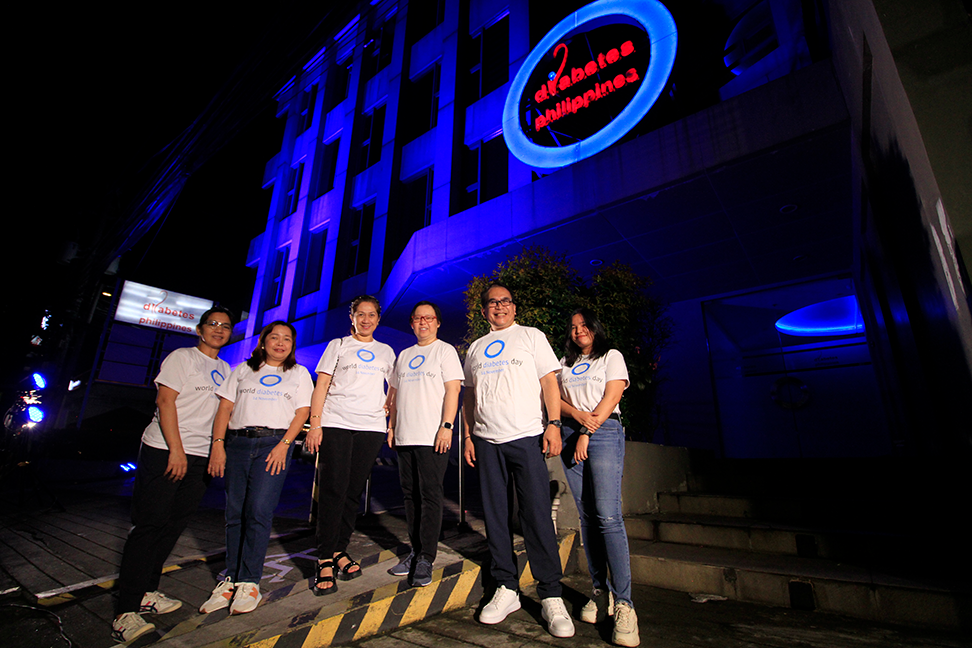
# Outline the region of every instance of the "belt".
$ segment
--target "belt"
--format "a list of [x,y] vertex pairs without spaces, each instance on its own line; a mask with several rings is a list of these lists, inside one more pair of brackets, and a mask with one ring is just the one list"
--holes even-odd
[[286,429],[275,429],[263,427],[247,427],[245,428],[233,430],[233,429],[227,431],[227,435],[230,435],[247,438],[258,438],[282,435],[286,434]]

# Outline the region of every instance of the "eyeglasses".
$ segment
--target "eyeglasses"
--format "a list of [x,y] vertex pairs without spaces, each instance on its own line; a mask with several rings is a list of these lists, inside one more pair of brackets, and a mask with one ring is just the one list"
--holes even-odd
[[435,315],[427,316],[422,315],[420,316],[415,316],[410,319],[414,323],[432,322],[437,319]]
[[232,330],[233,326],[231,323],[226,323],[214,320],[211,320],[204,323],[211,327],[219,329],[220,328],[228,330]]
[[513,303],[512,299],[508,298],[503,298],[501,299],[491,299],[487,301],[487,307],[492,308],[496,308],[501,306],[506,307]]

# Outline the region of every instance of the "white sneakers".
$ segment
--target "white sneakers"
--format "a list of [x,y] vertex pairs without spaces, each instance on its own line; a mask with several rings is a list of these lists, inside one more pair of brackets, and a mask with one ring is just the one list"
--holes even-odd
[[145,621],[137,612],[128,612],[122,614],[112,622],[112,638],[116,641],[122,643],[127,643],[145,634],[155,630],[155,625]]
[[542,612],[542,617],[548,624],[549,631],[553,636],[561,638],[573,637],[575,631],[574,626],[561,597],[549,597],[541,600]]
[[612,640],[614,644],[630,648],[634,648],[640,644],[640,636],[637,616],[633,608],[625,602],[618,602],[614,609],[614,628],[612,636]]
[[501,585],[496,591],[490,602],[485,606],[480,615],[479,619],[481,623],[488,624],[496,624],[501,622],[510,614],[521,608],[518,593],[514,590],[510,590]]
[[594,624],[604,621],[607,616],[613,615],[614,611],[614,604],[613,593],[608,590],[602,590],[595,589],[590,600],[582,607],[580,615],[580,620],[585,623]]
[[244,582],[238,584],[237,588],[230,607],[230,614],[234,615],[247,613],[253,611],[259,604],[262,599],[262,595],[258,584]]
[[[504,586],[500,586],[496,591],[490,601],[483,609],[479,617],[480,622],[486,624],[497,624],[506,619],[508,615],[521,608],[518,591],[508,589]],[[549,631],[553,636],[564,638],[574,636],[575,629],[561,597],[548,597],[541,601],[543,619],[547,622]]]
[[201,613],[206,614],[228,607],[233,597],[234,590],[236,586],[228,576],[226,579],[218,583],[214,589],[210,597],[199,609]]
[[158,591],[153,591],[145,593],[141,602],[139,612],[141,614],[165,614],[179,609],[182,605],[181,601],[167,597],[166,595]]
[[228,607],[230,615],[244,614],[253,611],[259,604],[263,598],[258,584],[244,582],[234,584],[230,578],[226,578],[215,587],[210,597],[199,609],[200,613],[207,614]]

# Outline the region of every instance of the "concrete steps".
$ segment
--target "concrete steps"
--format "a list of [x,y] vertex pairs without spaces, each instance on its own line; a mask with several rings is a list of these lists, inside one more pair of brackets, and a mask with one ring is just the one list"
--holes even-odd
[[[805,466],[789,461],[780,464],[752,462],[730,462],[718,466],[714,476],[696,475],[687,480],[688,488],[727,486],[724,491],[658,493],[658,512],[627,516],[633,579],[638,583],[697,594],[711,594],[738,600],[808,610],[833,612],[868,620],[949,628],[966,628],[972,615],[972,591],[967,554],[961,547],[966,533],[957,531],[959,515],[947,503],[963,501],[956,492],[922,494],[909,491],[906,498],[881,498],[882,484],[869,473],[866,490],[852,488],[862,477],[835,471],[833,462],[826,463],[827,486],[813,489],[810,474],[823,464]],[[914,504],[924,499],[930,502],[926,516]],[[744,469],[738,481],[733,480],[733,466]],[[897,495],[907,490],[900,485],[887,489]]]

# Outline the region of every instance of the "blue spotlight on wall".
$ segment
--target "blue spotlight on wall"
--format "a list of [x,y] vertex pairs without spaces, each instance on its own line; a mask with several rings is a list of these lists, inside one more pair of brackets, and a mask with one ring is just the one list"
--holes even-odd
[[39,407],[35,405],[32,405],[27,408],[27,412],[29,420],[34,423],[39,423],[44,420],[45,414],[43,410]]
[[794,336],[837,336],[864,333],[864,323],[855,295],[820,302],[795,310],[780,318],[775,325],[779,332]]
[[47,380],[42,374],[34,372],[31,377],[34,385],[38,390],[43,390],[47,385]]

